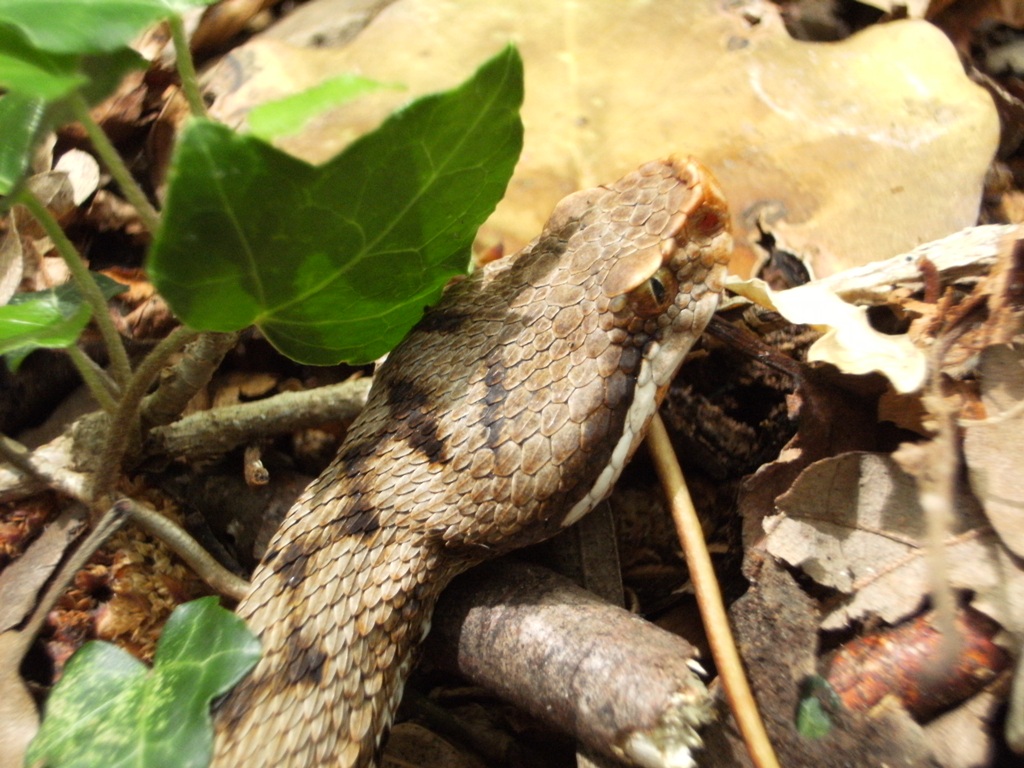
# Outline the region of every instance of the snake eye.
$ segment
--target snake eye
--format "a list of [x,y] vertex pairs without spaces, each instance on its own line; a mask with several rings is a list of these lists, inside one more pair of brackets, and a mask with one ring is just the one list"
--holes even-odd
[[675,276],[669,268],[664,266],[660,268],[643,283],[629,293],[629,303],[635,313],[643,317],[649,317],[657,315],[665,311],[673,302],[678,287]]

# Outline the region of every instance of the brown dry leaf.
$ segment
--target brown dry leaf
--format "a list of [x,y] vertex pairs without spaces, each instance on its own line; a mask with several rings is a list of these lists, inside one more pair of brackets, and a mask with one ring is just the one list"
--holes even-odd
[[17,216],[10,216],[7,220],[7,228],[0,237],[0,305],[4,305],[15,293],[21,282],[24,271],[24,251],[17,224]]
[[72,149],[62,154],[53,168],[55,172],[65,173],[72,191],[72,197],[74,205],[80,205],[98,189],[100,178],[100,170],[98,162],[91,154],[79,149]]
[[[802,253],[811,254],[817,275],[891,255],[975,223],[984,174],[998,141],[998,121],[989,95],[967,80],[951,43],[930,23],[905,21],[876,26],[838,44],[810,44],[791,40],[772,6],[756,6],[762,14],[756,25],[723,11],[719,2],[622,1],[536,4],[525,0],[503,3],[399,0],[376,12],[348,13],[345,28],[329,19],[338,5],[319,0],[299,8],[286,22],[232,53],[211,74],[216,118],[238,125],[254,104],[287,94],[347,71],[408,86],[408,92],[372,94],[314,120],[303,133],[280,142],[285,149],[314,163],[326,159],[411,97],[454,85],[505,42],[515,41],[526,62],[525,148],[508,192],[482,236],[516,248],[538,232],[554,203],[570,191],[605,181],[653,157],[677,153],[697,155],[717,173],[737,218],[743,272],[749,271],[758,214],[772,211],[772,228]],[[339,39],[338,48],[296,48]]]
[[48,525],[24,553],[0,572],[0,593],[5,597],[0,604],[0,632],[13,628],[24,620],[35,604],[39,591],[52,575],[62,560],[69,546],[82,531],[86,518],[85,510],[76,506],[64,511],[53,523]]
[[[926,523],[915,483],[888,455],[863,452],[851,452],[811,464],[799,477],[790,491],[777,499],[779,514],[765,519],[766,547],[771,554],[802,570],[815,581],[848,596],[830,611],[821,623],[824,629],[840,629],[852,621],[875,615],[894,625],[914,612],[928,593],[931,575],[926,560]],[[954,502],[958,517],[951,525],[945,545],[947,572],[941,576],[953,587],[975,591],[975,606],[1013,633],[1024,625],[1024,576],[986,524],[972,495],[963,491]]]
[[29,743],[39,729],[39,718],[35,703],[21,678],[19,671],[27,643],[23,635],[9,630],[0,634],[0,766],[21,766]]
[[995,761],[997,746],[993,743],[995,735],[990,724],[998,721],[999,710],[1005,702],[1005,696],[988,691],[984,691],[925,725],[924,730],[934,755],[943,768],[980,768],[996,765]]
[[826,332],[807,350],[806,362],[828,362],[847,374],[861,374],[877,371],[889,378],[898,393],[910,393],[919,389],[924,382],[927,370],[926,355],[912,343],[908,334],[886,334],[876,330],[870,324],[866,309],[849,304],[823,283],[815,282],[782,291],[773,291],[763,280],[754,278],[747,280],[729,280],[726,285],[733,293],[743,296],[761,306],[776,310],[792,323],[809,325]]
[[981,421],[964,423],[964,455],[971,486],[983,506],[985,514],[1004,544],[1019,557],[1024,557],[1024,476],[1019,469],[1024,466],[1024,442],[1020,439],[1024,431],[1024,346],[990,346],[982,351],[978,369],[981,388],[981,397],[990,418]]

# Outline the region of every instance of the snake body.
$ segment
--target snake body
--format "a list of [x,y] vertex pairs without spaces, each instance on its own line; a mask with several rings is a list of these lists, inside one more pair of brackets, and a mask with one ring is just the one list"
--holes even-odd
[[251,590],[237,610],[261,639],[264,655],[251,675],[226,697],[217,710],[214,766],[375,766],[420,640],[427,634],[434,602],[452,577],[484,559],[548,537],[585,514],[606,496],[640,441],[664,391],[716,307],[731,245],[726,205],[711,174],[694,160],[651,162],[612,185],[572,194],[557,205],[541,235],[516,255],[492,263],[450,288],[378,370],[366,407],[351,428],[337,458],[291,508],[253,576]]

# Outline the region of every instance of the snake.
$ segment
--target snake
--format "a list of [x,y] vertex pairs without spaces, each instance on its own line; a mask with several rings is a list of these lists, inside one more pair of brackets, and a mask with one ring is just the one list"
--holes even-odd
[[516,254],[492,262],[450,287],[378,368],[365,407],[351,425],[332,463],[297,499],[270,542],[236,611],[260,639],[264,653],[252,672],[217,704],[214,714],[214,767],[377,766],[420,641],[428,633],[434,604],[452,578],[484,560],[549,537],[576,521],[604,499],[638,446],[671,381],[717,307],[732,246],[728,208],[712,173],[695,159],[674,157],[645,164],[612,184],[571,194],[556,205],[540,235]]

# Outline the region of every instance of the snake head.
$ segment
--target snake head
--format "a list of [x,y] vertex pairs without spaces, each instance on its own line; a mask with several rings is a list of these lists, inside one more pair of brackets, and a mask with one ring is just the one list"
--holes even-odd
[[[605,379],[605,401],[616,388],[611,382],[615,378],[625,381],[627,392],[611,413],[618,415],[608,437],[616,442],[589,492],[572,507],[562,524],[571,524],[608,494],[626,462],[638,446],[671,381],[717,307],[732,246],[728,209],[720,189],[711,172],[695,160],[671,160],[649,163],[610,186],[589,192],[588,206],[565,250],[573,256],[565,268],[582,279],[589,272],[592,300],[599,333],[588,343]],[[570,197],[558,207],[575,208],[580,202]],[[551,220],[572,219],[563,211],[556,211]]]

